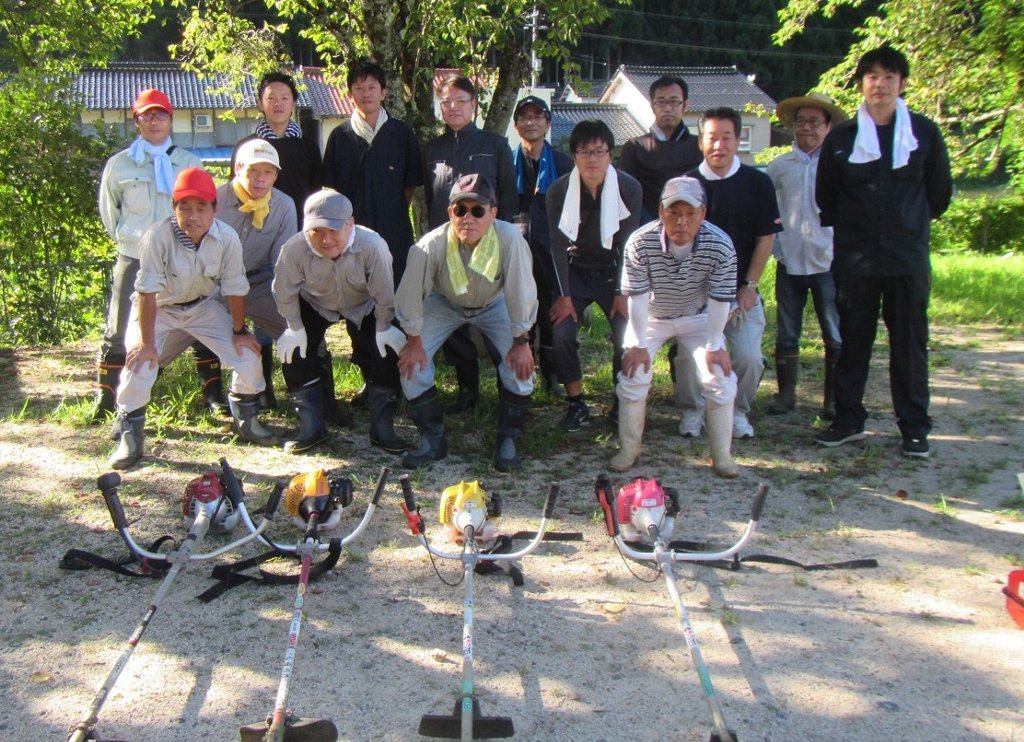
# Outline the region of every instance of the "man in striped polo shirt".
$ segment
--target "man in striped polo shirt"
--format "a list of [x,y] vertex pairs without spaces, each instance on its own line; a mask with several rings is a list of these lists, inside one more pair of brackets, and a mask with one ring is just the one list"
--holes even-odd
[[661,195],[658,220],[633,233],[626,246],[620,293],[628,297],[628,318],[621,369],[618,381],[620,450],[609,463],[614,471],[628,471],[640,457],[647,399],[653,375],[653,360],[663,343],[673,339],[693,357],[705,400],[713,469],[720,477],[733,478],[739,471],[731,456],[731,437],[737,382],[725,342],[724,331],[735,295],[736,256],[730,236],[706,220],[706,193],[700,181],[689,176],[667,180]]

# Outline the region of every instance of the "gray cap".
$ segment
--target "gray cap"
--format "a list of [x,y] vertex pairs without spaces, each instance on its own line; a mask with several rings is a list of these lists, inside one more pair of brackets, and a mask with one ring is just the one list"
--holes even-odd
[[701,207],[706,205],[705,191],[701,181],[693,177],[683,176],[668,180],[663,189],[661,197],[661,206],[666,208],[680,201],[684,201],[694,207]]
[[487,178],[478,173],[472,173],[461,177],[455,182],[450,192],[449,203],[454,204],[462,200],[471,199],[483,204],[496,205],[496,200],[493,187]]
[[342,194],[330,189],[324,189],[310,195],[305,202],[304,209],[303,230],[307,231],[316,228],[327,228],[340,230],[353,215],[353,208],[349,199]]

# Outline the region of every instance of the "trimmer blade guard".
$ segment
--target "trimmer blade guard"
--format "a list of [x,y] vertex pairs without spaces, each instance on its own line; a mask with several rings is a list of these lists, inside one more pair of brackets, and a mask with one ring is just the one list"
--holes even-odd
[[[337,728],[330,720],[320,719],[289,719],[285,725],[284,737],[285,742],[337,742],[338,736]],[[270,722],[266,721],[240,728],[239,733],[241,742],[267,742],[270,738],[269,734]]]
[[[422,715],[418,731],[419,735],[434,738],[461,739],[461,701],[456,701],[452,715]],[[514,727],[512,719],[508,717],[485,717],[480,714],[479,702],[474,698],[473,703],[473,739],[509,738],[515,736]]]

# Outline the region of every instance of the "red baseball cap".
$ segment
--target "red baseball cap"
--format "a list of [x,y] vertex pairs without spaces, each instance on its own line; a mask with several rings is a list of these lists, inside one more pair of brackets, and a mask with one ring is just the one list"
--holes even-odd
[[173,109],[167,95],[161,91],[156,89],[146,89],[139,93],[134,103],[132,111],[133,117],[152,108],[159,108],[165,111],[169,114],[173,114]]
[[206,171],[198,167],[191,167],[183,170],[177,175],[172,194],[173,202],[179,202],[187,198],[197,198],[212,204],[216,200],[217,190],[212,176]]

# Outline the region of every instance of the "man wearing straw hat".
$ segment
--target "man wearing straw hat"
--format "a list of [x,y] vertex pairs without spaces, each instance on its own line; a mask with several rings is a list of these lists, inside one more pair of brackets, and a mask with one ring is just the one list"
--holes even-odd
[[773,181],[785,231],[775,234],[773,253],[777,263],[775,282],[777,335],[774,355],[778,392],[766,411],[771,415],[783,414],[795,408],[799,363],[799,346],[804,308],[809,291],[820,326],[825,350],[825,376],[821,418],[831,420],[835,417],[834,374],[841,346],[838,315],[835,304],[835,287],[831,270],[833,247],[832,229],[821,225],[815,197],[815,183],[822,143],[831,126],[846,120],[847,116],[827,97],[817,92],[804,96],[787,98],[778,104],[776,114],[780,121],[794,133],[793,150],[778,157],[767,166],[766,172]]

